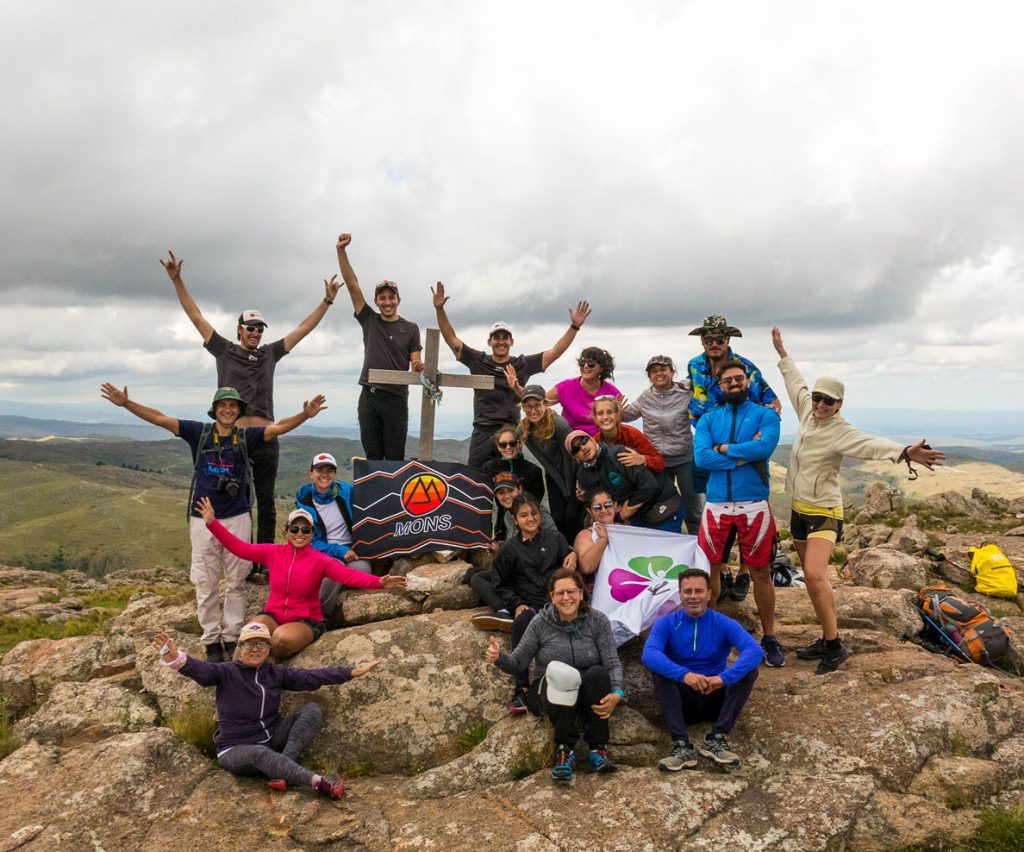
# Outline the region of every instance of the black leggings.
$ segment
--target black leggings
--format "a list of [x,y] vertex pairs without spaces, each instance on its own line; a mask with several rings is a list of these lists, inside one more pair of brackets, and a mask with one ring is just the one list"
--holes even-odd
[[232,747],[217,756],[221,767],[234,774],[243,776],[262,775],[271,779],[283,779],[291,784],[311,786],[313,773],[298,764],[296,759],[315,737],[322,724],[322,711],[318,704],[311,702],[305,704],[295,713],[281,720],[268,743],[264,745],[240,745]]
[[578,736],[578,725],[582,721],[585,740],[591,749],[607,746],[609,736],[608,720],[600,718],[592,709],[592,705],[597,704],[611,692],[610,678],[606,669],[598,664],[581,671],[582,680],[577,696],[577,704],[571,707],[549,703],[540,692],[542,678],[532,680],[526,699],[528,709],[535,715],[546,714],[553,724],[556,744],[571,748]]

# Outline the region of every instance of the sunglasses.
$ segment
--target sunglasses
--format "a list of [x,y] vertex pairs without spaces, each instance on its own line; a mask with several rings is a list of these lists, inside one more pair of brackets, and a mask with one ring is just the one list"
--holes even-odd
[[593,503],[589,506],[592,511],[609,510],[614,508],[616,504],[614,501],[606,501],[598,503]]
[[815,392],[811,394],[811,399],[814,404],[823,403],[829,406],[833,406],[839,401],[820,392]]
[[243,649],[248,650],[262,650],[270,648],[270,641],[262,640],[252,640],[241,643]]
[[294,534],[300,534],[307,535],[312,533],[313,529],[310,525],[289,524],[286,528],[289,533]]
[[246,325],[242,327],[249,333],[263,334],[264,330],[264,326],[260,325]]
[[510,441],[498,441],[497,446],[502,449],[508,449],[516,447],[519,445],[518,439]]
[[591,368],[599,365],[597,360],[580,358],[577,362],[579,367],[586,367]]
[[570,450],[571,454],[575,455],[588,443],[587,439],[577,438],[570,446]]
[[720,335],[709,335],[702,338],[702,343],[709,345],[724,345],[729,339],[728,337]]
[[719,379],[719,384],[728,386],[733,384],[742,385],[746,380],[746,376],[743,375],[739,376],[724,377]]

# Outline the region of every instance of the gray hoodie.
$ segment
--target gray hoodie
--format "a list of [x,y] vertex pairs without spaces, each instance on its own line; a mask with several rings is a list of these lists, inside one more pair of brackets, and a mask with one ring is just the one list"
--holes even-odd
[[623,689],[622,666],[616,648],[608,618],[601,612],[591,608],[571,622],[562,622],[553,604],[549,602],[530,622],[521,640],[511,654],[500,652],[497,665],[504,671],[513,674],[526,671],[531,661],[535,659],[534,678],[542,676],[549,662],[560,661],[582,671],[601,663],[609,674],[612,689]]
[[689,404],[692,397],[690,379],[674,382],[669,390],[663,391],[650,387],[643,391],[637,399],[627,404],[622,411],[622,421],[627,422],[642,417],[643,431],[665,459],[666,466],[670,467],[690,461],[692,457],[692,437],[689,413]]

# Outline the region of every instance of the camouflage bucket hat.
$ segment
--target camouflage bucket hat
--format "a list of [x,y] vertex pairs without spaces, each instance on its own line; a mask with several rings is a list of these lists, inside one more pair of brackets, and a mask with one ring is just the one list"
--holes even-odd
[[690,336],[703,336],[707,335],[718,334],[730,337],[741,337],[742,334],[740,330],[728,324],[724,316],[718,315],[710,315],[705,317],[702,325],[689,332]]

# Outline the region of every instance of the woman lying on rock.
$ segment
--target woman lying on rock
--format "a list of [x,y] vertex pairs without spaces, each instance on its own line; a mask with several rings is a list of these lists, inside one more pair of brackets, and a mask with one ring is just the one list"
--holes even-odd
[[381,662],[377,659],[358,668],[297,669],[268,662],[271,644],[269,630],[265,624],[253,621],[242,628],[235,653],[237,659],[224,662],[210,662],[194,659],[179,650],[166,632],[157,633],[152,644],[161,656],[161,664],[180,672],[202,686],[216,686],[217,732],[214,737],[220,766],[233,774],[243,776],[264,775],[268,787],[284,791],[288,784],[308,786],[333,799],[342,798],[344,781],[337,775],[320,776],[299,765],[296,760],[321,728],[322,711],[314,701],[304,704],[294,713],[282,719],[279,710],[282,690],[313,691],[324,685],[343,683],[366,674]]
[[310,546],[313,530],[313,517],[307,509],[297,508],[289,514],[285,527],[288,544],[252,544],[241,541],[215,519],[213,507],[207,498],[202,498],[196,505],[211,534],[232,553],[244,559],[268,565],[269,596],[264,608],[254,620],[267,626],[271,635],[270,654],[280,660],[294,655],[320,637],[325,630],[319,595],[322,581],[325,576],[351,587],[366,588],[401,589],[405,587],[405,578],[398,576],[377,577],[351,568]]
[[780,358],[778,365],[784,377],[787,391],[800,421],[800,427],[792,448],[785,487],[792,501],[791,532],[803,569],[805,584],[823,633],[822,637],[795,652],[799,659],[819,661],[816,673],[821,675],[836,671],[852,652],[839,639],[834,595],[830,581],[829,559],[843,528],[843,505],[839,482],[840,465],[845,457],[920,463],[930,470],[943,463],[944,454],[927,446],[924,439],[912,446],[904,446],[885,438],[868,435],[856,429],[839,414],[845,395],[845,385],[836,378],[819,377],[812,391],[784,346],[780,329],[772,329],[773,344]]
[[575,763],[574,744],[578,735],[577,725],[582,719],[585,739],[590,749],[588,763],[592,772],[611,772],[616,768],[606,749],[609,737],[608,719],[624,696],[622,685],[622,669],[607,616],[586,605],[583,578],[573,568],[560,568],[551,575],[548,589],[550,601],[529,624],[522,638],[510,654],[501,651],[493,635],[485,652],[485,660],[512,674],[526,674],[532,661],[536,662],[525,705],[535,715],[546,714],[553,724],[556,746],[555,762],[551,773],[554,780],[572,780]]

